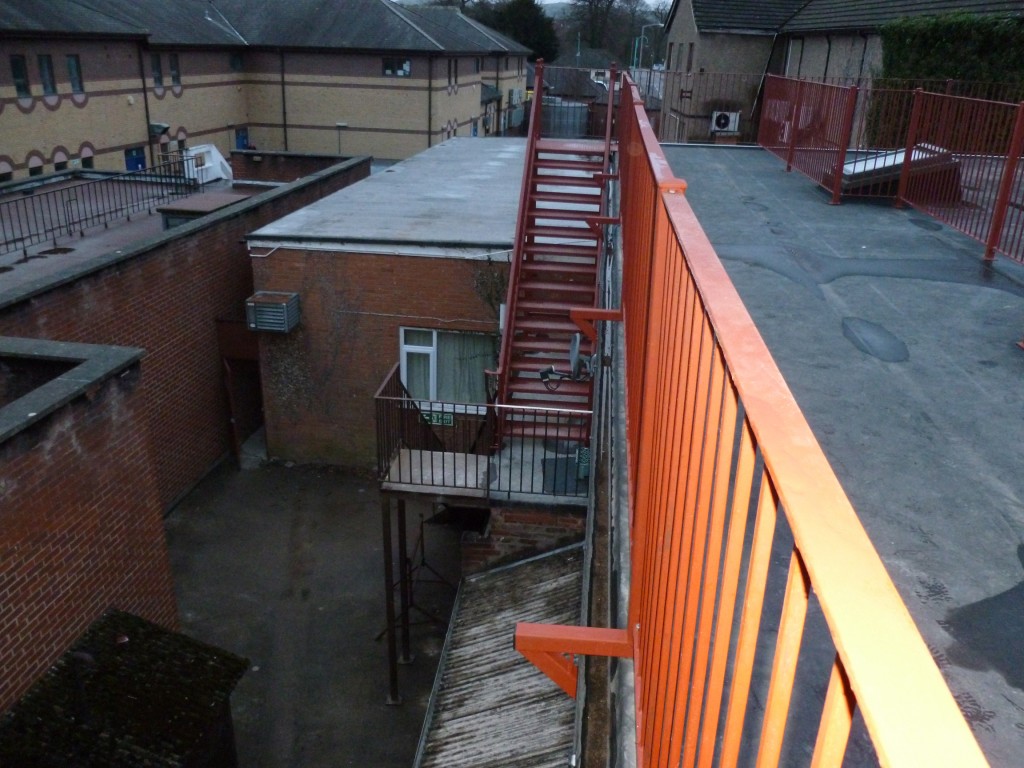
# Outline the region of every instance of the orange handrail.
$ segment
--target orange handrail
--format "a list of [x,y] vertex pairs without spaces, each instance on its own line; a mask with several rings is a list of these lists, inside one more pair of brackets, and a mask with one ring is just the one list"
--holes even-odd
[[[623,231],[623,296],[632,547],[629,623],[634,657],[638,757],[642,766],[735,764],[745,735],[758,728],[758,765],[778,765],[802,648],[810,643],[804,621],[812,593],[822,611],[835,654],[816,738],[815,765],[840,765],[855,709],[860,711],[881,764],[986,766],[984,757],[889,576],[712,247],[666,163],[634,94],[620,103],[620,166]],[[773,544],[790,548],[788,584],[774,648],[764,649],[766,587],[772,574]],[[772,651],[772,670],[760,724],[746,722],[756,654]]]

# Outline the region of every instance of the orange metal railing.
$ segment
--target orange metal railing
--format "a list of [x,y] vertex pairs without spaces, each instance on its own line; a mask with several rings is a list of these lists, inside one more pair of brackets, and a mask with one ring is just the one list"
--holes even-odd
[[[822,679],[802,680],[803,692],[828,687],[820,707],[812,765],[841,765],[855,711],[859,711],[878,758],[884,766],[985,765],[981,751],[878,556],[680,188],[637,104],[640,94],[629,88],[622,100],[620,117],[626,364],[632,512],[632,571],[629,623],[635,666],[638,755],[643,766],[735,764],[742,748],[756,751],[758,765],[793,764],[783,749],[798,665],[816,644],[830,643],[835,658]],[[789,550],[784,602],[777,618],[765,612],[766,587],[781,566],[772,550]],[[771,650],[770,678],[756,698],[765,704],[759,722],[748,722],[757,655]],[[814,637],[804,624],[809,610],[823,614],[827,637]],[[777,628],[774,649],[764,639]]]
[[639,766],[842,766],[851,737],[886,766],[984,766],[985,759],[880,559],[686,199],[682,182],[674,178],[641,106],[639,91],[626,79],[618,118],[623,260],[622,274],[631,552],[628,624],[620,629],[518,625],[515,646],[571,695],[579,682],[572,655],[605,655],[633,658],[637,757]]

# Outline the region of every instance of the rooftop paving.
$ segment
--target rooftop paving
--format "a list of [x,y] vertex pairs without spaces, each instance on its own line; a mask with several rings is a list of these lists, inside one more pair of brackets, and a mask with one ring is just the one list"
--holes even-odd
[[[393,165],[354,186],[342,190],[259,229],[249,237],[251,247],[271,247],[298,241],[305,248],[323,247],[332,250],[346,247],[366,252],[396,253],[414,255],[483,258],[493,251],[510,251],[514,238],[526,144],[523,140],[498,138],[481,141],[468,138],[455,138]],[[452,226],[452,211],[465,213],[456,226]]]
[[831,463],[991,764],[1012,767],[1024,762],[1024,473],[1021,468],[1024,427],[1024,353],[1015,344],[1024,332],[1024,266],[1005,259],[983,263],[983,246],[913,209],[898,209],[883,201],[852,200],[830,207],[827,194],[798,173],[787,174],[780,160],[756,148],[673,146],[665,150],[674,173],[688,182],[687,197]]

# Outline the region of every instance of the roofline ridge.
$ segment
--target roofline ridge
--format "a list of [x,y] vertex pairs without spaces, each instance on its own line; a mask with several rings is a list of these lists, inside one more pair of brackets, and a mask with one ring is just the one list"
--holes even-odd
[[441,51],[447,50],[445,47],[407,16],[402,8],[389,0],[376,0],[381,4],[420,34]]
[[462,13],[462,11],[457,9],[456,13],[470,25],[506,52],[510,52],[510,48],[503,42],[492,35],[494,31],[472,18]]
[[93,7],[91,4],[82,0],[71,0],[71,3],[80,7],[90,12],[124,25],[129,28],[143,33],[147,36],[152,34],[150,29],[146,27],[138,25],[137,21],[126,17],[123,18],[119,15]]

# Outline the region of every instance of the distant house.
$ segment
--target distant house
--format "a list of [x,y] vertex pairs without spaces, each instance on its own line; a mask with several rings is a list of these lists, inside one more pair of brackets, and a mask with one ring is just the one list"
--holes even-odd
[[1024,10],[1019,0],[888,0],[884,2],[872,0],[674,0],[666,25],[667,35],[666,69],[672,72],[688,73],[741,73],[762,74],[768,71],[798,77],[868,77],[881,66],[881,45],[877,30],[885,23],[903,17],[940,14],[955,11],[983,14],[1023,14]]
[[765,74],[781,74],[793,77],[861,79],[872,77],[881,68],[882,48],[879,29],[885,23],[901,17],[939,14],[957,10],[980,14],[999,13],[1024,13],[1020,0],[931,0],[927,2],[912,0],[721,0],[674,0],[666,25],[667,40],[662,139],[667,141],[754,140],[756,133],[756,100]]
[[308,0],[269,4],[230,0],[216,4],[186,0],[170,5],[152,0],[104,0],[43,4],[29,0],[9,0],[0,9],[0,181],[74,167],[121,170],[152,166],[165,154],[196,143],[213,143],[226,155],[230,149],[253,147],[301,152],[404,158],[455,135],[484,135],[483,116],[490,110],[490,133],[503,132],[521,120],[527,48],[447,7],[404,8],[385,0],[342,0],[325,12],[322,4]]
[[763,72],[768,65],[776,36],[786,20],[805,4],[805,0],[674,0],[666,24],[666,71],[686,74],[709,72]]
[[868,78],[878,73],[882,62],[882,47],[879,30],[885,23],[904,17],[937,15],[957,11],[978,14],[1024,14],[1024,5],[1018,0],[934,0],[924,3],[913,0],[890,0],[880,3],[869,0],[812,0],[785,22],[780,31],[785,58],[784,74],[794,77],[821,78]]

